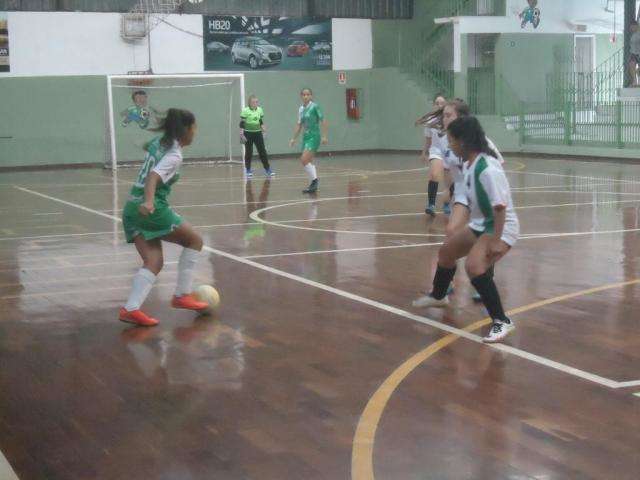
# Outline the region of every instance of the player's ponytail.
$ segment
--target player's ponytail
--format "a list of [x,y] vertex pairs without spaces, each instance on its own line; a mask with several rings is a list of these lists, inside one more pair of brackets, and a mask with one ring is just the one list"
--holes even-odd
[[159,127],[153,130],[163,132],[161,143],[164,148],[169,148],[173,145],[174,141],[178,141],[184,138],[188,130],[195,122],[195,117],[193,113],[187,110],[174,108],[170,108],[164,118],[160,120]]
[[443,130],[443,118],[444,106],[431,111],[422,117],[421,122],[420,122],[423,126],[441,131]]
[[498,154],[489,147],[485,132],[477,118],[469,115],[458,118],[451,123],[448,128],[448,132],[452,137],[461,142],[464,148],[468,152],[477,152],[484,153],[498,159]]

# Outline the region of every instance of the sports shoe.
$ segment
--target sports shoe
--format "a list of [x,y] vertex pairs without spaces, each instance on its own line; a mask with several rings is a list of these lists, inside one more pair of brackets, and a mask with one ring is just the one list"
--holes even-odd
[[508,323],[501,321],[494,321],[492,324],[488,333],[483,339],[483,343],[496,343],[500,341],[506,337],[509,333],[515,329],[515,325],[510,321]]
[[200,311],[205,310],[209,308],[209,304],[198,300],[191,294],[187,294],[180,296],[173,296],[171,303],[172,307],[180,309],[185,309],[189,310]]
[[310,184],[308,188],[302,191],[302,193],[307,194],[311,194],[317,192],[318,188],[318,180],[316,177]]
[[149,316],[140,310],[127,311],[123,306],[119,312],[119,320],[123,322],[134,324],[139,326],[143,326],[148,327],[157,325],[159,322],[158,320]]
[[246,178],[250,178],[254,175],[253,174],[251,170],[246,170],[245,172],[245,176]]
[[428,205],[426,209],[425,210],[425,214],[435,217],[436,213],[435,212],[435,205]]
[[274,173],[271,169],[267,169],[266,171],[265,169],[265,176],[270,177],[274,177],[275,175],[275,171]]
[[450,304],[448,296],[446,296],[440,300],[436,299],[430,294],[423,296],[418,298],[412,302],[412,307],[425,308],[445,308]]
[[447,202],[443,204],[443,214],[446,215],[450,215],[451,213],[451,209],[450,204],[451,203]]

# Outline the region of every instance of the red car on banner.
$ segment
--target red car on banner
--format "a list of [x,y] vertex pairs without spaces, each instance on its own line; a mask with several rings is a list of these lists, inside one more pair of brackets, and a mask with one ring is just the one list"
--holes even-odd
[[291,57],[294,56],[304,56],[309,52],[310,48],[306,42],[302,41],[295,41],[289,45],[287,49],[287,56]]

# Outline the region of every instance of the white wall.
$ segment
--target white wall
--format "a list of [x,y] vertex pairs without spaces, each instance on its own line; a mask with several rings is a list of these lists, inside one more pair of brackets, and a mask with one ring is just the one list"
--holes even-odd
[[[10,75],[74,75],[119,74],[148,69],[148,45],[146,39],[134,44],[123,41],[120,36],[121,15],[108,13],[73,13],[9,12],[8,18],[11,70]],[[152,66],[156,73],[186,73],[203,72],[202,39],[196,36],[181,33],[161,22],[151,33]],[[202,20],[200,15],[170,15],[166,20],[179,27],[202,35]]]
[[[124,74],[130,71],[148,70],[148,49],[147,38],[137,43],[127,43],[120,38],[121,15],[109,13],[45,12],[8,12],[8,19],[11,71],[0,76],[84,75]],[[165,18],[167,23],[159,22],[151,32],[151,65],[155,73],[203,73],[203,23],[201,15],[170,15]],[[372,44],[371,21],[358,19],[333,19],[333,69],[372,69]]]
[[[459,17],[460,33],[464,34],[471,33],[563,33],[576,33],[575,24],[586,26],[586,32],[580,33],[611,34],[614,30],[618,33],[623,32],[623,2],[615,2],[616,8],[616,13],[605,11],[606,0],[538,0],[538,7],[541,12],[541,19],[539,27],[535,29],[529,24],[522,30],[519,15],[527,6],[526,0],[507,0],[506,17]],[[613,9],[614,2],[612,1],[609,6]]]
[[368,69],[373,67],[372,21],[367,19],[332,19],[333,66],[333,70],[361,69]]
[[171,15],[164,19],[167,23],[160,22],[151,32],[152,57],[153,72],[161,74],[170,73],[204,73],[203,40],[203,21],[201,15]]

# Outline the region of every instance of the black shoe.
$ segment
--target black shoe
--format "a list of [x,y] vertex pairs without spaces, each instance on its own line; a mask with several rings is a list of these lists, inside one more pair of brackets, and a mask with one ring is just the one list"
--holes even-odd
[[318,188],[318,179],[314,179],[310,184],[308,188],[302,191],[302,193],[307,194],[311,194],[317,192]]

